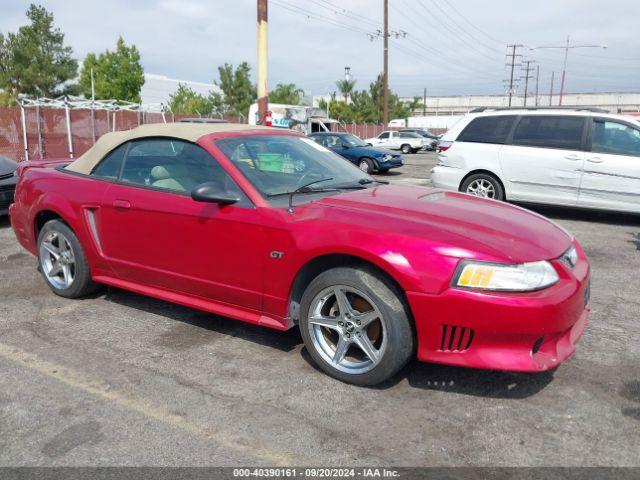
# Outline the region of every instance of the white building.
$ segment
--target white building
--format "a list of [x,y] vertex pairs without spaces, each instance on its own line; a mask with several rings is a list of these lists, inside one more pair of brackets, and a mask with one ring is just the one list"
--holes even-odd
[[163,75],[145,73],[145,82],[141,90],[141,103],[146,105],[151,104],[161,104],[166,105],[169,100],[169,96],[177,90],[179,85],[182,84],[196,92],[203,95],[208,95],[211,91],[216,92],[220,92],[219,87],[212,83],[196,82],[195,81],[174,79]]
[[[423,111],[427,115],[459,115],[479,107],[508,107],[508,95],[459,95],[457,96],[427,96],[426,101],[426,109],[421,108],[414,110],[413,115],[423,115]],[[640,92],[631,93],[625,92],[611,92],[609,93],[566,93],[563,97],[563,105],[569,107],[590,107],[601,108],[614,113],[625,113],[640,112]],[[540,93],[537,97],[531,93],[527,99],[527,106],[550,106],[550,95]],[[525,104],[523,95],[519,94],[512,97],[512,107],[521,107]],[[330,95],[313,97],[313,105],[317,107],[321,99],[326,101],[330,100]],[[551,99],[551,105],[558,106],[559,94],[554,94]],[[406,103],[411,102],[414,98],[402,98]]]

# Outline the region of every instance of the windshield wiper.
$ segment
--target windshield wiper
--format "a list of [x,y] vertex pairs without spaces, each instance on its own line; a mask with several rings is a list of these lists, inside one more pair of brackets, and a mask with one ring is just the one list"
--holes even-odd
[[327,177],[310,182],[303,185],[290,192],[285,192],[274,194],[270,194],[266,196],[270,197],[274,197],[288,195],[289,197],[289,202],[288,211],[292,213],[293,202],[293,198],[295,194],[302,193],[311,193],[327,191],[334,191],[331,189],[314,189],[308,188],[312,185],[319,183],[325,182],[333,179],[333,177]]

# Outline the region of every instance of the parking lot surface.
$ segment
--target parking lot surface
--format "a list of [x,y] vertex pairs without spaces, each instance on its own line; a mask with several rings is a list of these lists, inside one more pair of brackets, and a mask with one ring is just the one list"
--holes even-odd
[[[377,388],[361,388],[337,382],[315,369],[296,330],[280,333],[111,288],[83,300],[67,300],[52,294],[36,269],[35,259],[18,245],[6,218],[0,220],[0,465],[185,465],[482,466],[640,466],[640,348],[640,295],[640,216],[545,208],[534,208],[577,236],[592,263],[592,318],[575,355],[555,371],[533,375],[473,370],[412,362],[391,381]],[[406,166],[381,176],[392,182],[429,186],[429,171],[435,162],[434,154],[406,155]]]

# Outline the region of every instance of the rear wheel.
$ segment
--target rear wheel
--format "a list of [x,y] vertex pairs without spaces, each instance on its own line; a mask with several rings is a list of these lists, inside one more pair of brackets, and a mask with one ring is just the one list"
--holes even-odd
[[360,160],[358,165],[360,170],[366,173],[370,173],[373,172],[374,168],[373,163],[371,159],[365,158],[360,159]]
[[404,144],[401,146],[401,150],[403,154],[406,154],[413,153],[413,151],[412,147],[408,144]]
[[460,189],[462,192],[484,198],[489,198],[497,200],[505,200],[504,190],[497,178],[492,175],[484,173],[480,173],[469,176],[462,184]]
[[92,281],[88,264],[82,247],[74,232],[63,222],[59,220],[50,220],[42,228],[38,237],[39,267],[48,285],[55,294],[69,298],[76,298],[84,296],[98,289],[99,285]]
[[370,269],[341,267],[326,271],[314,279],[304,293],[301,303],[300,329],[307,349],[317,365],[328,374],[342,381],[359,385],[374,385],[389,379],[405,365],[413,353],[415,341],[410,320],[401,298],[401,293],[381,275]]

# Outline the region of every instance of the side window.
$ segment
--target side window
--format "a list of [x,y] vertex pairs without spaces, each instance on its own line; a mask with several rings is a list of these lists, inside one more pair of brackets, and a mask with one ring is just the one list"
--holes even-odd
[[594,119],[592,133],[592,152],[610,154],[640,156],[640,129],[631,126],[623,123],[613,121],[598,119]]
[[574,116],[557,116],[531,115],[522,117],[514,132],[513,139],[513,145],[575,150],[581,150],[584,125],[584,117]]
[[389,132],[384,132],[377,137],[382,140],[383,139],[388,139],[389,137]]
[[399,135],[400,138],[413,138],[413,135],[408,132],[400,132]]
[[102,178],[116,180],[119,176],[122,163],[127,148],[127,144],[123,144],[118,147],[105,156],[92,171],[90,175]]
[[120,180],[126,183],[171,191],[179,193],[188,194],[197,186],[206,182],[216,183],[221,189],[238,195],[241,199],[240,205],[249,205],[249,201],[241,190],[219,164],[208,152],[198,145],[177,139],[153,138],[133,141],[125,157]]
[[326,144],[325,146],[329,148],[335,148],[339,147],[343,144],[342,143],[341,139],[337,136],[331,135],[327,136],[326,137]]
[[503,144],[505,143],[515,120],[517,116],[511,115],[502,115],[498,116],[488,116],[475,118],[464,129],[458,137],[457,141],[465,142]]

